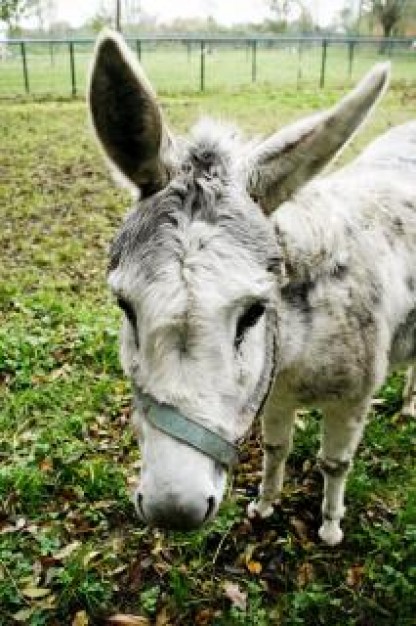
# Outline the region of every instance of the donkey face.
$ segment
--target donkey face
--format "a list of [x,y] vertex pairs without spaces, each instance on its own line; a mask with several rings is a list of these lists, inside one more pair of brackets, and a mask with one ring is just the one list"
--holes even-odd
[[121,361],[133,384],[135,408],[133,422],[141,448],[142,468],[136,508],[143,521],[165,527],[186,529],[198,527],[215,513],[224,493],[227,467],[232,455],[232,445],[243,435],[261,408],[272,385],[280,353],[278,313],[279,289],[286,281],[286,272],[268,213],[328,162],[360,123],[381,90],[383,82],[377,72],[333,110],[308,119],[282,131],[255,147],[242,144],[234,131],[208,122],[198,125],[188,140],[174,140],[164,123],[154,94],[135,58],[118,35],[106,31],[99,40],[91,75],[89,97],[92,120],[105,154],[128,182],[141,192],[141,200],[123,224],[112,245],[108,281],[125,315],[121,336]]
[[111,253],[109,283],[126,315],[121,338],[121,356],[124,369],[134,381],[136,409],[134,421],[141,447],[143,463],[138,498],[138,513],[146,520],[160,525],[185,528],[199,525],[215,512],[223,494],[226,475],[224,463],[158,429],[144,417],[146,401],[151,397],[153,405],[174,407],[176,422],[180,415],[206,427],[231,443],[243,435],[263,399],[271,376],[276,326],[274,322],[277,249],[270,224],[230,173],[231,159],[223,140],[210,129],[210,140],[201,127],[186,148],[172,180],[164,189],[142,202],[127,219],[113,243]]

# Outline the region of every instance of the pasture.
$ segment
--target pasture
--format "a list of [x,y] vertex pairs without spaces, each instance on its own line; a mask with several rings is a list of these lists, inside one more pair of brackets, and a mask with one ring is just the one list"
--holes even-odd
[[[260,479],[260,443],[256,428],[241,449],[239,465],[230,484],[230,492],[216,520],[201,531],[189,534],[164,533],[139,526],[128,494],[140,468],[140,457],[129,426],[130,390],[118,364],[117,339],[120,314],[105,287],[107,246],[130,202],[127,194],[114,187],[89,132],[83,101],[0,103],[1,153],[0,299],[2,315],[0,330],[0,625],[105,625],[113,614],[133,614],[143,618],[129,623],[166,625],[286,625],[411,626],[416,610],[416,478],[414,460],[416,421],[399,415],[403,374],[396,371],[376,397],[372,416],[347,485],[346,541],[334,549],[322,546],[317,536],[322,482],[313,462],[318,446],[319,413],[298,414],[295,450],[290,458],[283,502],[268,521],[247,521],[244,508],[255,493]],[[247,133],[265,134],[299,116],[330,105],[342,95],[339,90],[268,88],[208,91],[205,95],[164,91],[161,102],[172,127],[181,133],[203,113],[237,121]],[[374,117],[342,158],[350,158],[371,138],[390,126],[415,117],[416,89],[410,86],[390,89]]]
[[[397,42],[380,55],[378,42],[364,43],[333,42],[327,45],[323,69],[323,52],[321,42],[272,40],[268,43],[260,41],[246,42],[243,38],[237,45],[226,40],[213,43],[205,42],[201,60],[201,42],[159,41],[130,41],[131,45],[139,57],[152,84],[164,92],[197,91],[202,89],[236,88],[256,82],[260,85],[276,85],[287,88],[319,87],[323,70],[325,85],[333,87],[342,87],[359,78],[375,63],[390,58],[394,65],[394,80],[404,83],[414,83],[416,60],[416,54],[408,42]],[[0,62],[0,97],[15,97],[28,92],[35,95],[53,94],[57,96],[66,96],[74,92],[83,95],[93,42],[35,42],[23,44],[27,74],[27,86],[23,70],[22,45],[16,42],[8,45],[7,54]],[[71,65],[71,46],[73,63]]]

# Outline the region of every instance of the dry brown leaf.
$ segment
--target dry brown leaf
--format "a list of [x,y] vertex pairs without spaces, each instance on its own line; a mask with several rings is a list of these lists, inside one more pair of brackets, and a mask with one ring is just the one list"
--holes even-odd
[[52,371],[49,377],[50,377],[51,380],[56,380],[63,377],[67,377],[69,373],[70,373],[72,368],[71,368],[70,364],[67,363],[62,366]]
[[100,553],[100,552],[96,550],[92,551],[91,551],[86,554],[83,560],[83,563],[85,567],[94,559],[101,554]]
[[45,597],[51,593],[51,589],[45,588],[29,586],[22,590],[22,594],[26,597],[32,599],[36,599]]
[[36,609],[35,607],[30,607],[32,608],[23,609],[14,614],[13,617],[14,620],[19,622],[28,623],[29,620],[33,614]]
[[68,544],[53,554],[53,558],[56,560],[63,560],[69,557],[81,544],[79,541],[75,541],[69,544]]
[[238,584],[229,581],[225,581],[223,586],[226,597],[231,601],[232,605],[245,612],[247,605],[247,593],[242,592]]
[[170,626],[171,623],[169,618],[168,611],[166,607],[163,607],[156,617],[156,626]]
[[363,577],[364,571],[364,567],[361,565],[354,565],[348,569],[346,579],[346,583],[348,586],[356,588],[361,584]]
[[300,519],[299,518],[291,517],[290,522],[299,538],[302,542],[308,542],[308,533],[306,524]]
[[299,568],[297,572],[297,582],[300,587],[304,587],[308,584],[314,581],[315,577],[315,573],[314,568],[312,564],[308,562],[304,562]]
[[89,626],[89,620],[86,611],[82,610],[78,612],[77,612],[72,622],[71,626]]
[[246,562],[246,566],[249,572],[256,575],[260,574],[262,570],[262,565],[259,561],[250,560]]
[[141,616],[137,616],[130,614],[117,614],[108,618],[107,622],[109,625],[126,626],[150,626],[151,622],[145,617]]
[[52,471],[53,469],[53,461],[49,458],[45,458],[40,462],[39,467],[41,471],[46,473]]
[[213,608],[204,608],[199,611],[195,616],[194,620],[195,622],[195,626],[210,626],[215,616],[215,612]]
[[151,554],[155,556],[158,556],[163,550],[163,539],[160,537],[158,537],[155,542],[153,549],[151,550]]

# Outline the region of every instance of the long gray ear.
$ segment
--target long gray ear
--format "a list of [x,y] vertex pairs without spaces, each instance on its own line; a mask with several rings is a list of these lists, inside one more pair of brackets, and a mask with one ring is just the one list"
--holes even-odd
[[387,86],[390,72],[390,63],[382,63],[376,65],[352,91],[348,94],[332,109],[313,115],[283,129],[275,134],[253,149],[249,156],[248,177],[247,188],[249,193],[261,206],[266,214],[270,213],[315,175],[344,148],[355,132],[360,127]]
[[105,30],[98,39],[90,76],[88,95],[91,116],[99,141],[110,160],[129,181],[141,189],[142,197],[149,196],[164,187],[170,178],[170,169],[166,156],[172,141],[162,119],[162,115],[152,88],[138,62],[120,35],[110,30]]

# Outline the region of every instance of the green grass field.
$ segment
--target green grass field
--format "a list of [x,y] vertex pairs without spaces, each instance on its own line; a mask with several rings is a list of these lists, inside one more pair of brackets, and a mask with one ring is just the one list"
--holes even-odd
[[[142,64],[156,87],[165,93],[192,92],[200,90],[200,53],[197,44],[190,48],[182,44],[160,42],[156,45],[144,42],[141,49]],[[258,47],[256,66],[256,79],[258,83],[288,87],[315,87],[319,85],[321,66],[321,45],[304,44],[300,55],[296,45],[282,45],[271,48]],[[337,87],[348,85],[351,80],[355,80],[375,63],[388,58],[392,59],[394,80],[414,84],[416,80],[416,52],[404,48],[393,50],[393,55],[379,55],[377,46],[361,44],[356,48],[350,77],[347,44],[333,44],[328,47],[326,73],[326,86]],[[67,95],[71,93],[71,74],[68,44],[45,44],[27,45],[27,61],[30,93],[35,94]],[[223,87],[239,87],[250,84],[252,77],[252,57],[250,48],[234,49],[225,44],[218,44],[210,51],[208,46],[205,58],[205,88],[214,90]],[[0,62],[0,97],[14,97],[25,93],[20,46],[9,45],[10,56]],[[77,93],[84,93],[86,76],[92,48],[90,44],[75,44],[75,79]]]
[[[0,624],[96,626],[104,623],[206,626],[251,625],[411,626],[416,612],[416,481],[414,463],[416,421],[399,416],[402,375],[397,372],[379,394],[382,399],[369,425],[348,484],[345,543],[334,549],[325,548],[317,538],[322,483],[313,463],[318,445],[318,415],[314,413],[298,431],[281,508],[268,521],[252,523],[245,518],[245,507],[259,485],[260,453],[256,430],[242,449],[240,464],[217,520],[200,532],[186,535],[153,531],[138,525],[129,494],[140,464],[139,454],[128,425],[130,391],[118,365],[117,338],[120,316],[105,286],[107,246],[129,204],[128,196],[114,187],[89,133],[84,104],[78,101],[1,103],[0,108],[0,205],[2,209],[0,236],[0,408]],[[181,133],[203,112],[236,120],[247,133],[267,133],[297,116],[333,104],[341,91],[267,89],[211,91],[204,95],[165,95],[162,99],[167,119]],[[374,135],[415,115],[416,88],[391,89],[373,119],[348,152],[347,159]],[[109,617],[118,613],[142,616],[142,620],[107,622]]]

